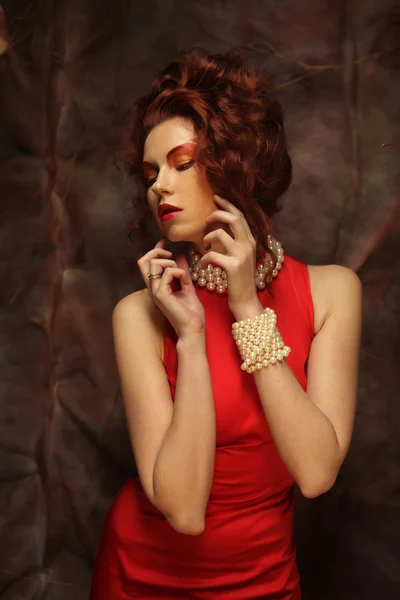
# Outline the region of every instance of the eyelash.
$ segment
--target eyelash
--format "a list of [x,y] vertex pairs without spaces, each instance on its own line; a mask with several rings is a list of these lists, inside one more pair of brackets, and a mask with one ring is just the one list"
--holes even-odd
[[[177,166],[177,170],[181,170],[184,171],[189,164],[190,166],[193,162],[193,160],[190,160]],[[156,180],[156,178],[153,178],[147,181],[147,186],[150,187],[153,185]],[[180,167],[185,167],[185,169],[180,169]]]

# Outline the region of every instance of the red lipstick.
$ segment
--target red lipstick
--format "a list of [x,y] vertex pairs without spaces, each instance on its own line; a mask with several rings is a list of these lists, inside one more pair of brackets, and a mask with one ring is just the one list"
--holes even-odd
[[182,211],[182,209],[171,204],[166,203],[162,203],[158,208],[159,215],[162,221],[168,220],[174,217],[177,213]]
[[181,212],[181,210],[177,211],[176,211],[164,214],[161,218],[161,220],[162,222],[171,220],[173,218]]

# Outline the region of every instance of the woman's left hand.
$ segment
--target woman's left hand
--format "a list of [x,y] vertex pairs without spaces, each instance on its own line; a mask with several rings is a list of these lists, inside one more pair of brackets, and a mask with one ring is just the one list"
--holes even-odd
[[258,301],[254,274],[256,266],[256,243],[244,215],[240,210],[227,200],[215,194],[214,198],[216,203],[221,206],[222,210],[216,210],[207,217],[207,225],[217,220],[228,224],[234,235],[234,240],[224,229],[217,229],[207,234],[203,239],[204,245],[217,239],[225,248],[228,254],[222,254],[212,250],[203,255],[200,261],[202,268],[206,268],[208,263],[216,264],[226,271],[228,282],[228,301],[230,310],[234,313],[242,307],[250,305],[255,305]]

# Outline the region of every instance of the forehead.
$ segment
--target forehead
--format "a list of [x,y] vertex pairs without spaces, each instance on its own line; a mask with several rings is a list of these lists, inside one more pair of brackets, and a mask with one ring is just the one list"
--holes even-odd
[[186,119],[176,117],[161,123],[152,129],[145,140],[143,159],[151,162],[161,158],[165,157],[169,150],[177,146],[193,139],[195,135],[194,127],[191,121]]

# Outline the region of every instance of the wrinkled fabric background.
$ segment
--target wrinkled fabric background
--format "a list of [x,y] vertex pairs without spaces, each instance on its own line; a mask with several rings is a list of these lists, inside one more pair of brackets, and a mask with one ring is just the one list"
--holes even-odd
[[111,312],[118,299],[142,286],[138,273],[128,274],[125,263],[131,249],[123,214],[129,206],[133,185],[116,174],[110,149],[116,143],[114,123],[136,97],[148,91],[152,76],[183,50],[197,44],[214,53],[242,43],[247,61],[272,71],[286,116],[286,129],[294,165],[294,182],[282,199],[283,210],[275,220],[275,233],[288,254],[311,264],[340,263],[358,271],[364,287],[364,322],[357,417],[351,448],[333,490],[314,500],[297,497],[296,524],[299,563],[305,600],[394,600],[400,597],[400,411],[398,399],[400,362],[399,71],[400,8],[396,1],[258,0],[112,0],[2,0],[0,15],[0,270],[1,321],[0,326],[0,600],[83,600],[88,598],[91,574],[100,532],[111,500],[135,468],[125,423],[112,345]]

